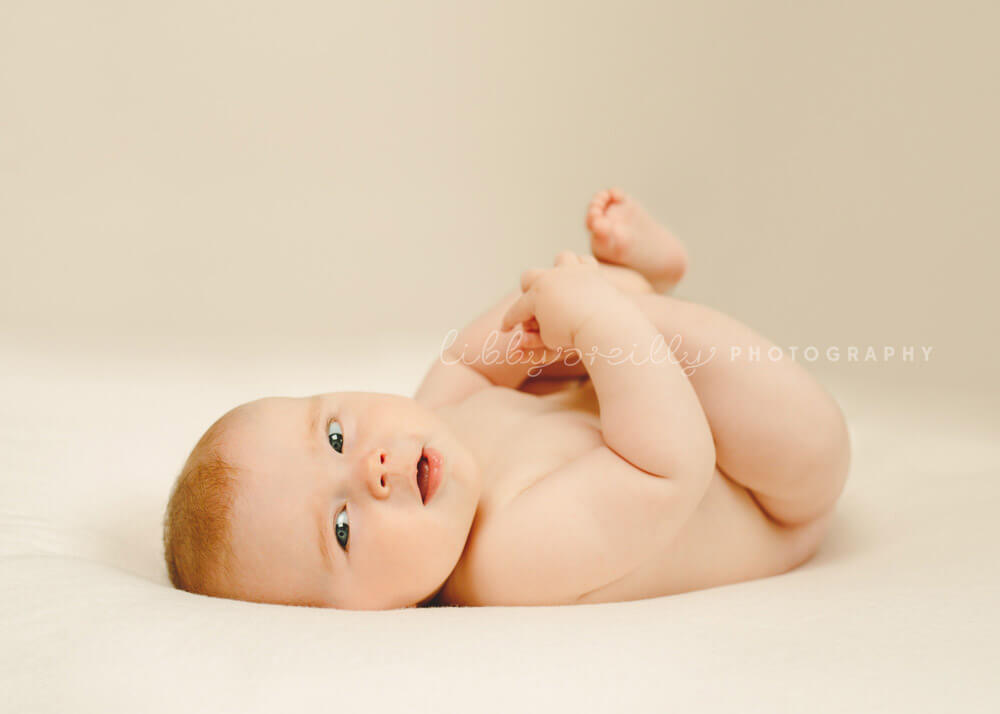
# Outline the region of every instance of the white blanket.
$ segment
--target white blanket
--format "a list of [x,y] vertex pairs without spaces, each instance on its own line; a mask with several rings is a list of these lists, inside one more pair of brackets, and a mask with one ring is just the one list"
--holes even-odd
[[851,423],[855,462],[835,527],[819,555],[804,567],[779,577],[677,596],[628,603],[550,608],[457,608],[366,613],[247,604],[175,592],[167,584],[160,545],[162,512],[171,483],[192,444],[208,424],[233,405],[259,396],[357,389],[410,393],[435,353],[435,340],[404,337],[360,342],[194,341],[48,337],[9,333],[0,340],[0,710],[12,712],[205,711],[371,712],[630,711],[830,712],[996,711],[1000,706],[997,679],[1000,458],[996,426],[943,401],[908,413],[890,395],[843,385],[838,393]]

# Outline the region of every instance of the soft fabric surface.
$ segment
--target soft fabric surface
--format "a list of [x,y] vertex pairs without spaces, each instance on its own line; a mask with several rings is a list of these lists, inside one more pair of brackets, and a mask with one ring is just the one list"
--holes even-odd
[[549,711],[952,711],[997,711],[996,666],[1000,488],[996,422],[966,413],[943,398],[934,403],[841,381],[834,388],[850,419],[855,461],[835,526],[820,554],[803,568],[780,577],[648,601],[558,608],[458,608],[367,613],[256,605],[194,596],[169,589],[160,551],[161,519],[168,490],[189,449],[206,426],[229,407],[259,396],[357,389],[410,393],[436,352],[436,340],[408,336],[357,341],[211,340],[72,338],[9,333],[0,340],[0,705],[3,711],[375,711],[438,712]]

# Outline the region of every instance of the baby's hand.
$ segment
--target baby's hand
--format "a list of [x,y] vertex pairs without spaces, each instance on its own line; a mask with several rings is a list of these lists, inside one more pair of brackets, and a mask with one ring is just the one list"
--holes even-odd
[[546,348],[564,351],[574,349],[573,339],[584,323],[597,313],[612,308],[624,299],[620,292],[601,275],[596,259],[591,256],[580,256],[566,250],[555,257],[555,268],[526,270],[521,277],[522,296],[508,309],[502,320],[501,330],[509,331],[522,322],[526,325],[521,347],[525,349]]

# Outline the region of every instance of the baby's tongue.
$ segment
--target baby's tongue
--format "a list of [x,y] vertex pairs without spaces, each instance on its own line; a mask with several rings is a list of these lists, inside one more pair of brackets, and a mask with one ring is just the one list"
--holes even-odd
[[418,463],[417,470],[417,481],[422,501],[426,503],[426,497],[428,489],[429,471],[429,465],[427,459],[422,456]]

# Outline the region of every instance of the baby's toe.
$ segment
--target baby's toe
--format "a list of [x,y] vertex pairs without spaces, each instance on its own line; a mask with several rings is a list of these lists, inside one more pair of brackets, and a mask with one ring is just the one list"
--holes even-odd
[[554,266],[572,265],[578,263],[579,259],[577,255],[571,251],[561,251],[556,257],[554,261]]
[[611,194],[610,190],[606,189],[597,192],[593,197],[590,203],[590,210],[603,211],[609,201]]
[[628,240],[626,235],[622,232],[618,226],[605,216],[603,216],[595,220],[592,230],[591,251],[596,258],[603,261],[617,263],[621,261],[625,253]]
[[613,237],[613,224],[607,216],[601,214],[588,221],[588,226],[590,229],[594,240],[600,243],[605,244],[609,243]]
[[609,200],[610,196],[608,191],[602,191],[597,193],[589,204],[586,216],[586,224],[589,230],[594,230],[594,222],[603,215]]

